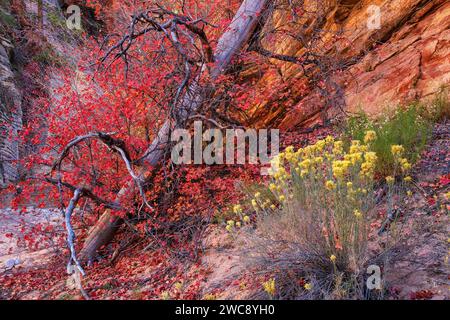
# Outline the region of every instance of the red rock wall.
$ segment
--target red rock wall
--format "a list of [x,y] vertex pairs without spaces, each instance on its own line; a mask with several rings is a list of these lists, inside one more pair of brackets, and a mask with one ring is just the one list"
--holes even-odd
[[[323,48],[318,49],[323,54],[332,54],[350,62],[346,70],[335,79],[345,91],[345,108],[352,112],[362,109],[370,115],[377,116],[388,108],[394,108],[399,104],[407,103],[413,100],[430,98],[444,86],[450,85],[450,0],[343,0],[322,2],[321,14],[326,21],[320,28],[331,31],[323,34]],[[296,104],[272,110],[268,105],[257,105],[253,112],[254,123],[277,125],[284,129],[289,129],[314,122],[323,104],[314,89],[310,87],[310,94],[299,96]],[[305,51],[300,44],[286,39],[280,39],[274,43],[265,44],[277,53],[301,56]],[[367,26],[369,14],[368,9],[370,5],[380,6],[381,18],[380,29],[369,30]],[[285,76],[303,81],[300,69],[295,65],[275,60],[281,67]],[[274,25],[284,23],[282,14],[274,13]],[[331,39],[332,32],[340,32],[343,40],[337,41]],[[270,79],[266,78],[263,81],[270,85]],[[314,26],[315,21],[304,21]],[[304,1],[307,4],[315,1]]]

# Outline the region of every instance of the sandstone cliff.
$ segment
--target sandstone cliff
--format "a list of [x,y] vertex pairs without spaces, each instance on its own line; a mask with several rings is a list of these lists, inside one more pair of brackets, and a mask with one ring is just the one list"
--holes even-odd
[[[305,5],[315,7],[318,17],[303,21],[308,29],[319,28],[327,31],[320,34],[322,45],[314,50],[319,53],[337,57],[345,69],[333,78],[342,89],[345,101],[345,110],[353,112],[361,109],[371,115],[379,114],[389,107],[393,108],[400,104],[433,96],[436,92],[450,84],[450,2],[445,0],[342,0],[338,1],[321,1],[321,7],[317,8],[318,1],[305,1]],[[285,129],[290,129],[311,123],[318,119],[319,111],[324,105],[313,86],[307,94],[291,91],[295,104],[271,109],[270,104],[256,106],[253,112],[253,120],[260,125],[276,124]],[[306,52],[301,43],[286,38],[273,42],[266,42],[265,46],[277,53],[300,57]],[[295,65],[278,61],[273,62],[279,64],[284,76],[298,79],[298,83],[302,83],[302,71]],[[368,21],[373,13],[370,6],[377,5],[380,10],[380,27],[374,29],[368,28]],[[282,13],[274,13],[273,25],[278,26],[286,22]],[[271,79],[267,75],[261,81],[270,85]],[[339,35],[338,40],[332,35]]]

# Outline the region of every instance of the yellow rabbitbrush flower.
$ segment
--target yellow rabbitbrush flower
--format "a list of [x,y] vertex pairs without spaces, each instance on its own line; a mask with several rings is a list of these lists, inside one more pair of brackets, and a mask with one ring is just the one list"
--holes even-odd
[[347,160],[335,160],[334,162],[333,160],[332,167],[333,173],[336,178],[343,178],[351,164],[351,162]]
[[347,154],[344,156],[344,160],[350,161],[352,164],[353,165],[357,164],[357,163],[362,161],[363,157],[363,153],[361,152],[354,152],[356,153]]
[[338,166],[334,167],[333,168],[333,173],[336,178],[340,179],[344,177],[345,173],[344,169],[342,167]]
[[326,141],[324,140],[318,140],[315,145],[316,146],[316,150],[319,152],[322,152],[324,148],[326,145]]
[[276,173],[274,174],[273,175],[274,179],[281,181],[286,180],[289,176],[287,172],[284,167],[280,167]]
[[[340,277],[339,267],[346,264],[361,267],[360,257],[366,257],[368,233],[371,229],[371,217],[369,213],[374,207],[374,197],[375,175],[377,169],[385,165],[378,160],[377,153],[371,149],[379,146],[371,141],[378,139],[375,133],[366,132],[365,140],[354,140],[349,147],[347,142],[327,138],[313,145],[307,146],[301,150],[287,149],[284,159],[291,158],[287,154],[292,154],[294,158],[292,162],[281,162],[280,175],[271,177],[267,187],[274,193],[270,195],[271,203],[266,202],[266,193],[261,190],[262,196],[256,201],[260,209],[252,220],[260,238],[270,242],[282,240],[309,243],[310,239],[326,239],[312,244],[319,255],[321,263],[317,268],[327,267],[324,272],[326,277],[332,268],[332,276]],[[303,286],[303,294],[310,295],[322,289],[316,286],[322,279],[306,276],[299,286]],[[393,184],[396,177],[403,178],[407,174],[399,175],[400,165],[408,162],[402,160],[404,156],[399,156],[395,158],[396,169],[384,175],[381,179],[390,174],[386,181]],[[275,247],[266,246],[255,254],[273,254],[273,259],[277,259],[277,252],[272,251]],[[242,222],[243,229],[233,228],[233,232],[243,233],[252,228]],[[275,290],[270,282],[263,288],[272,295]],[[284,296],[283,289],[277,281],[276,295]],[[388,197],[398,191],[390,185]],[[254,191],[248,193],[249,199],[255,199]],[[401,147],[393,150],[399,155],[403,152]],[[388,155],[392,158],[389,152],[390,146],[388,146]],[[330,280],[343,280],[338,278]]]
[[363,164],[362,162],[360,174],[363,177],[372,177],[374,173],[374,166],[372,163],[364,162]]
[[265,209],[270,203],[270,202],[271,201],[267,200],[263,202],[261,206],[263,208],[261,209]]
[[352,154],[364,151],[367,151],[367,147],[361,144],[360,140],[352,140],[349,150],[349,154]]
[[286,153],[286,160],[291,163],[294,163],[296,160],[296,155],[293,153]]
[[391,185],[392,184],[393,184],[395,180],[394,177],[391,176],[387,176],[386,178],[386,182]]
[[206,294],[203,298],[203,300],[215,300],[217,299],[216,295],[212,294]]
[[170,293],[167,291],[163,291],[161,294],[161,299],[164,300],[169,300],[170,298]]
[[411,165],[406,158],[402,158],[400,161],[401,169],[405,172],[410,170],[412,166]]
[[350,145],[349,154],[353,154],[361,152],[362,150],[360,145],[352,145],[351,147]]
[[259,207],[256,200],[254,198],[253,200],[252,198],[251,203],[255,211],[258,211]]
[[177,281],[174,285],[177,290],[181,290],[183,288],[183,284],[180,280],[178,283]]
[[328,144],[330,144],[334,142],[334,137],[329,135],[325,138],[325,142]]
[[391,152],[393,156],[397,158],[402,156],[400,155],[402,155],[404,151],[404,147],[401,145],[392,145],[391,148]]
[[372,130],[368,130],[370,131],[366,131],[364,139],[364,143],[368,144],[369,143],[375,141],[377,137],[376,132]]
[[233,208],[233,212],[236,214],[238,214],[242,212],[242,207],[239,205],[235,205]]
[[306,170],[307,169],[311,166],[311,161],[310,159],[306,159],[304,160],[299,164],[301,168]]
[[377,157],[375,152],[366,152],[364,155],[365,162],[362,163],[361,166],[360,176],[362,177],[373,178],[374,173],[376,165]]
[[322,164],[324,160],[323,157],[319,156],[319,157],[314,158],[314,162],[317,164]]
[[302,170],[301,169],[300,175],[303,179],[308,173],[308,170],[304,170],[306,169]]
[[333,150],[333,154],[335,155],[339,155],[343,153],[343,142],[339,140],[334,142]]
[[303,154],[304,152],[305,157],[308,157],[314,154],[315,150],[315,146],[313,145],[310,145],[306,146],[303,150]]
[[365,152],[364,157],[364,158],[366,162],[375,164],[378,158],[375,152]]
[[297,159],[301,158],[302,155],[304,151],[303,148],[299,148],[294,154]]
[[336,188],[336,184],[331,180],[327,180],[329,181],[326,181],[325,185],[326,189],[330,191],[335,189]]
[[262,283],[264,291],[269,294],[270,297],[273,297],[275,294],[276,290],[275,283],[275,279],[272,278],[267,281]]
[[285,150],[286,153],[293,153],[294,151],[294,147],[292,146],[288,146]]
[[249,223],[250,221],[249,215],[248,217],[247,215],[243,217],[243,221],[246,223]]

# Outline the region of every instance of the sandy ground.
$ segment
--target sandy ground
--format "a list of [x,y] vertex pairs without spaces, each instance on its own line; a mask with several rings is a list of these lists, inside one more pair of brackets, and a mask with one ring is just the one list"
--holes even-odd
[[51,225],[55,227],[55,231],[60,232],[64,232],[62,229],[62,219],[59,211],[54,209],[42,209],[28,208],[25,212],[21,212],[10,209],[0,209],[0,271],[4,271],[12,268],[21,267],[32,267],[44,264],[49,258],[54,251],[48,248],[40,248],[32,249],[24,245],[20,245],[20,240],[23,240],[23,234],[22,230],[29,232],[40,225],[45,226]]

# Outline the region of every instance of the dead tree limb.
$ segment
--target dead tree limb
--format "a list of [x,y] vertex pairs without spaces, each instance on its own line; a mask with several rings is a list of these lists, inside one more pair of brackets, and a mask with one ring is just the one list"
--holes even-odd
[[[77,258],[75,247],[75,241],[76,237],[71,222],[71,218],[74,210],[78,202],[82,198],[83,194],[82,190],[76,189],[72,198],[69,203],[68,207],[66,209],[64,214],[65,218],[65,222],[67,233],[67,241],[70,252],[70,258],[67,265],[67,273],[73,276],[75,284],[78,288],[83,296],[86,300],[90,300],[89,296],[83,288],[80,274],[85,277],[85,272]],[[76,268],[74,271],[74,267]]]
[[67,241],[70,252],[70,258],[68,262],[68,271],[72,269],[72,263],[74,263],[80,273],[84,276],[85,272],[82,267],[77,258],[74,244],[75,238],[75,234],[72,227],[71,222],[71,217],[74,210],[78,202],[82,195],[81,189],[76,189],[74,192],[73,198],[71,199],[67,208],[65,212],[65,222],[67,233]]
[[[68,233],[68,242],[71,253],[71,259],[68,264],[74,263],[81,274],[84,275],[84,272],[79,261],[76,257],[73,241],[74,241],[74,234],[70,222],[71,215],[80,197],[84,196],[105,207],[109,210],[121,210],[123,209],[118,202],[113,202],[107,201],[98,197],[89,188],[74,186],[62,181],[61,174],[61,168],[64,160],[68,155],[70,150],[82,142],[91,139],[98,139],[111,150],[118,153],[124,162],[129,173],[133,180],[127,187],[129,189],[133,187],[133,182],[137,185],[144,203],[149,209],[154,210],[147,201],[144,191],[143,182],[143,175],[135,173],[132,166],[133,162],[122,140],[116,139],[111,136],[113,133],[92,132],[85,135],[79,136],[71,140],[64,148],[53,164],[50,177],[46,177],[47,181],[58,186],[60,194],[61,208],[64,208],[63,197],[63,187],[68,189],[74,192],[74,196],[70,201],[64,213],[64,216]],[[52,179],[51,173],[56,170],[57,172],[57,179]],[[110,227],[115,229],[118,225],[113,224]]]
[[[78,144],[86,140],[96,138],[103,142],[109,149],[119,154],[124,162],[128,172],[138,187],[144,203],[149,209],[153,210],[153,208],[146,199],[143,184],[142,176],[135,173],[132,167],[133,163],[123,141],[112,137],[113,133],[92,132],[85,135],[79,136],[73,139],[68,143],[52,166],[52,171],[57,170],[58,174],[57,185],[61,194],[63,183],[61,180],[61,168],[63,160],[66,158],[70,150]],[[98,200],[94,194],[89,191],[89,196],[91,199]],[[47,182],[52,182],[52,179],[48,179]],[[84,192],[89,190],[83,188]]]

